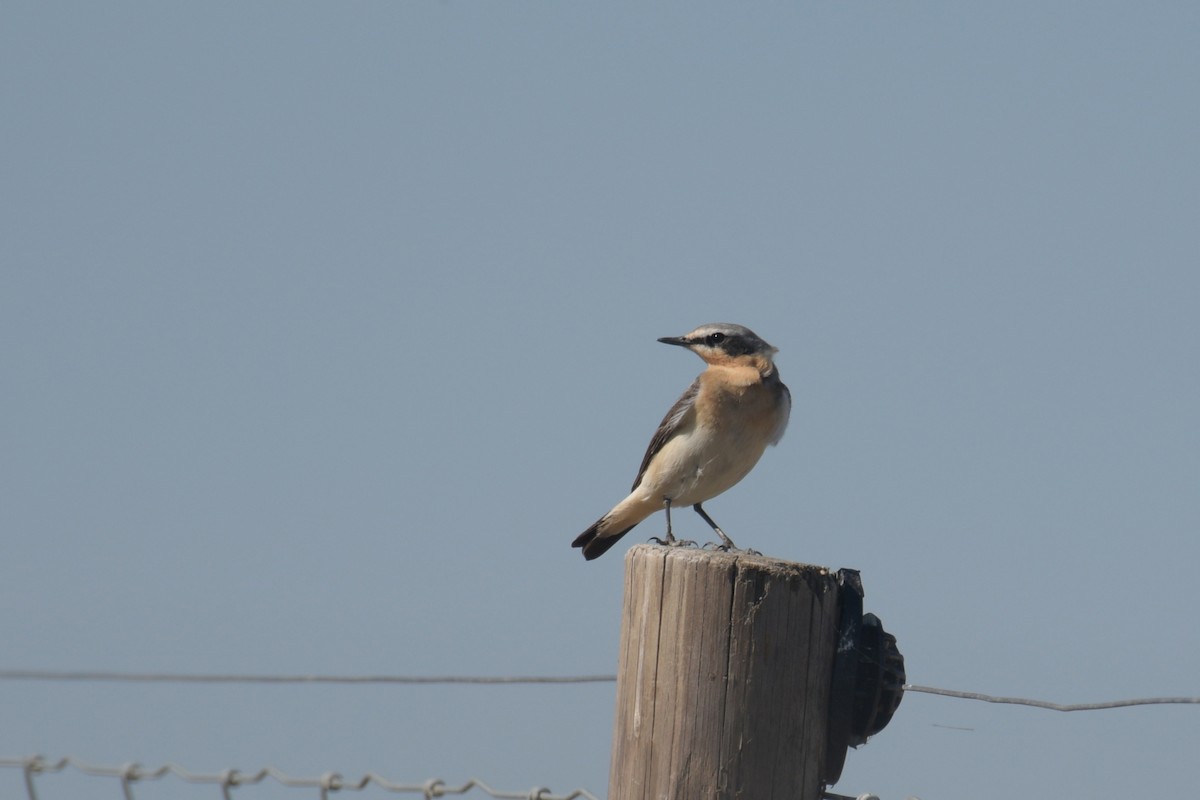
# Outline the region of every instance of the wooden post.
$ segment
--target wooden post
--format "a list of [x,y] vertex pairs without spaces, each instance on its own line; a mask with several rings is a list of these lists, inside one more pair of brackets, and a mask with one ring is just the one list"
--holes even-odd
[[617,705],[609,793],[610,800],[820,800],[829,698],[838,622],[838,582],[826,569],[745,554],[637,545],[626,556],[625,589],[617,690]]

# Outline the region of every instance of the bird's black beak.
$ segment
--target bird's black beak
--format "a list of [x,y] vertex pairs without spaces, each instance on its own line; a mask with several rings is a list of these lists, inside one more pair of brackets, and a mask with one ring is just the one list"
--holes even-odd
[[691,342],[684,337],[660,337],[657,341],[667,344],[686,347],[690,346]]

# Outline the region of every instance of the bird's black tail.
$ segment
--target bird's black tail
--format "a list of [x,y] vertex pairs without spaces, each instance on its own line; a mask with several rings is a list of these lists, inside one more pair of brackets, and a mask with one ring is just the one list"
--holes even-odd
[[593,560],[602,555],[615,545],[619,539],[635,526],[630,526],[614,534],[600,535],[599,530],[606,517],[602,517],[577,537],[572,543],[572,547],[582,548],[583,555],[586,560]]

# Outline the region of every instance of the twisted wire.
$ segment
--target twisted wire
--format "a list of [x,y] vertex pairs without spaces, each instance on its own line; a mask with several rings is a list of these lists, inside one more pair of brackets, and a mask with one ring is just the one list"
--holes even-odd
[[95,765],[70,756],[51,761],[39,755],[19,758],[0,758],[0,767],[20,768],[24,771],[26,791],[29,800],[37,800],[34,775],[61,772],[69,767],[85,775],[118,778],[125,798],[134,800],[133,785],[142,781],[159,780],[170,774],[188,783],[217,785],[225,798],[230,798],[233,787],[257,784],[269,778],[286,787],[317,789],[322,800],[326,800],[331,792],[365,789],[372,784],[388,792],[414,794],[427,799],[466,794],[476,789],[497,800],[601,800],[585,789],[577,789],[565,795],[554,795],[549,788],[536,787],[526,791],[501,791],[476,778],[469,778],[463,784],[453,785],[441,779],[431,779],[419,784],[396,783],[371,771],[356,779],[348,779],[333,771],[312,777],[292,776],[270,765],[251,773],[231,768],[218,773],[193,772],[171,762],[155,768],[146,768],[134,762],[115,766]]

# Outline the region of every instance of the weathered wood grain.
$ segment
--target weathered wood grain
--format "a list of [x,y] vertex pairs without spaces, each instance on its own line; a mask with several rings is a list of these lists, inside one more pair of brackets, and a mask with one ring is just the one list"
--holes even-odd
[[640,545],[628,551],[609,800],[700,800],[732,798],[755,800],[818,800],[821,790],[819,771],[823,762],[828,699],[837,621],[837,584],[826,569],[745,554]]

